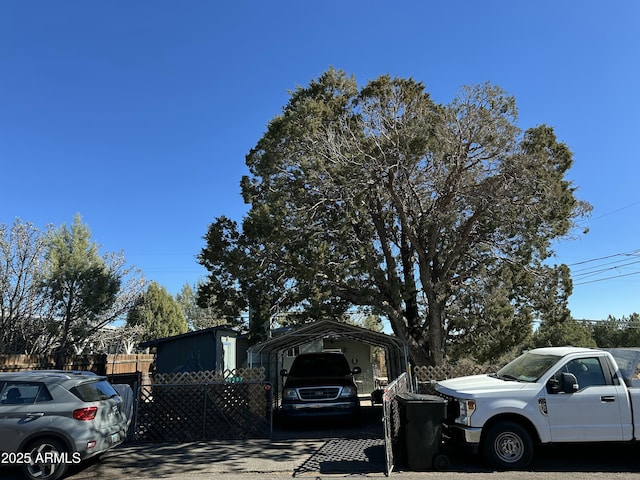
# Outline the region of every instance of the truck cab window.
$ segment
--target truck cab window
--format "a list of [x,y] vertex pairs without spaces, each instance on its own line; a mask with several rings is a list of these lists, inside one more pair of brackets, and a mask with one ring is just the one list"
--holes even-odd
[[580,390],[590,386],[602,386],[607,384],[599,359],[595,357],[586,358],[576,359],[569,362],[559,371],[556,373],[555,377],[559,379],[561,374],[565,372],[573,374],[577,379]]

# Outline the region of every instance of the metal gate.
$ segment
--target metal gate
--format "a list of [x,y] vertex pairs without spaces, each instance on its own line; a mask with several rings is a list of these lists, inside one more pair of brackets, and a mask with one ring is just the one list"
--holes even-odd
[[386,387],[383,397],[383,416],[385,443],[386,475],[389,476],[394,468],[395,460],[401,453],[402,442],[400,440],[400,415],[398,403],[396,395],[410,391],[411,382],[410,382],[408,373],[404,373]]
[[218,382],[197,384],[154,384],[140,389],[137,405],[134,439],[138,441],[163,442],[181,442],[259,438],[269,438],[272,432],[272,393],[271,384],[267,382],[245,382],[239,383]]

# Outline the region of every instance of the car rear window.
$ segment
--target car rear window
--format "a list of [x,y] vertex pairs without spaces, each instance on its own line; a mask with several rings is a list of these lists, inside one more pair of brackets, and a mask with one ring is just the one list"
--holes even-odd
[[93,402],[108,399],[118,395],[112,386],[105,380],[101,381],[96,381],[83,383],[70,389],[71,392],[84,402]]

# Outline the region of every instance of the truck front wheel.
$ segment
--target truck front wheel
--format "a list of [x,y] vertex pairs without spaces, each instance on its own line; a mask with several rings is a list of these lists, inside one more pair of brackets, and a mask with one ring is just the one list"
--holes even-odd
[[483,445],[483,452],[486,459],[489,463],[499,469],[506,470],[513,470],[522,468],[528,465],[533,458],[534,450],[533,442],[530,435],[526,429],[517,423],[504,421],[493,425],[487,430]]

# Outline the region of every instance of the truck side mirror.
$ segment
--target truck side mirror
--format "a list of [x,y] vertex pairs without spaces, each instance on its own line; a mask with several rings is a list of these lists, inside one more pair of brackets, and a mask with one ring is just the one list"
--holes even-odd
[[573,374],[564,372],[566,373],[561,373],[559,381],[555,376],[549,379],[547,383],[547,391],[549,394],[568,393],[573,393],[579,390],[579,385],[576,376]]
[[283,377],[287,376],[288,374],[288,373],[287,369],[283,369],[280,371],[280,375]]
[[560,383],[558,379],[554,377],[550,378],[547,383],[547,392],[550,394],[556,394],[560,393],[561,389],[560,388]]
[[361,373],[362,372],[361,367],[356,366],[356,367],[353,368],[352,373],[352,374],[356,375]]
[[562,392],[567,393],[573,393],[579,390],[579,385],[576,377],[574,374],[563,372],[561,375],[561,380],[560,380]]

